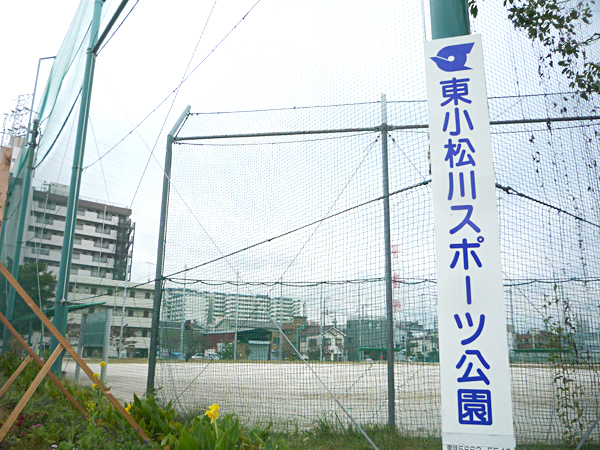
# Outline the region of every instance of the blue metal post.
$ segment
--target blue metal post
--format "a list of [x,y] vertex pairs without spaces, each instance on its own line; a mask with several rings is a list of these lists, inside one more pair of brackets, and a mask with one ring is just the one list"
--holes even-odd
[[172,154],[172,147],[175,135],[192,108],[188,105],[182,113],[167,136],[167,140],[163,180],[159,234],[157,249],[157,260],[155,276],[155,285],[151,329],[151,338],[149,352],[149,359],[147,380],[146,395],[154,394],[154,388],[156,363],[159,339],[160,314],[162,298],[164,260],[167,227],[166,226],[170,185]]

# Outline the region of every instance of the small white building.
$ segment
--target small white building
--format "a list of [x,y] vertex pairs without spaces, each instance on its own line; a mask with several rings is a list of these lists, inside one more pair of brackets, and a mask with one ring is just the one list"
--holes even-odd
[[[320,325],[307,325],[300,333],[300,346],[299,350],[302,355],[310,359],[319,359],[322,353],[322,361],[345,361],[345,341],[346,335],[336,327],[330,325],[321,327]],[[318,352],[319,358],[311,358],[311,355],[316,355]]]

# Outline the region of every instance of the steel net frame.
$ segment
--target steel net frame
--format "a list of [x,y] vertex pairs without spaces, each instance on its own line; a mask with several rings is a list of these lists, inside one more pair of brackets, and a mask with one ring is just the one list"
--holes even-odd
[[[159,360],[156,384],[164,401],[173,401],[180,409],[197,409],[217,401],[249,422],[309,427],[324,417],[349,423],[334,396],[359,423],[388,423],[392,403],[397,429],[412,435],[436,436],[441,432],[439,378],[436,361],[436,286],[426,111],[421,68],[407,67],[406,83],[387,91],[387,121],[372,89],[387,85],[380,79],[387,66],[353,92],[334,84],[342,101],[334,105],[188,114],[173,139],[174,154],[165,248],[165,268],[160,278],[163,300],[161,326],[171,347],[166,354],[209,349],[236,360]],[[561,441],[570,435],[581,437],[599,414],[598,340],[598,252],[594,245],[600,235],[597,98],[585,101],[570,91],[558,72],[544,59],[545,49],[519,35],[505,18],[507,12],[499,2],[483,2],[472,28],[483,35],[495,166],[516,435],[518,443]],[[385,302],[385,247],[383,202],[387,198],[390,204],[392,313],[388,314]],[[394,317],[394,390],[390,397],[386,347],[385,316]],[[389,196],[382,192],[381,144],[387,138],[389,173]],[[417,62],[422,47],[405,48],[404,60]],[[341,353],[334,348],[337,331],[344,340]],[[265,363],[252,359],[265,354],[260,345],[269,345]],[[572,383],[573,389],[562,391],[559,383]],[[599,440],[597,428],[590,438]]]
[[[189,114],[175,139],[174,167],[211,167],[211,178],[186,169],[170,178],[177,189],[170,200],[162,310],[181,308],[179,321],[161,320],[162,333],[183,353],[216,344],[222,350],[237,341],[236,361],[198,360],[189,363],[160,359],[157,378],[161,396],[186,410],[216,401],[250,422],[308,427],[321,417],[342,418],[335,396],[360,423],[386,423],[388,399],[386,365],[377,360],[385,355],[385,292],[380,140],[382,126],[329,129],[219,134],[217,125],[229,126],[221,114]],[[554,197],[560,186],[547,189],[536,184],[536,175],[555,164],[528,159],[553,140],[562,154],[586,161],[597,151],[597,143],[587,137],[598,133],[598,122],[584,107],[579,115],[498,120],[492,115],[509,340],[516,428],[519,441],[559,440],[564,426],[556,412],[572,400],[556,398],[556,376],[569,377],[587,393],[580,400],[587,424],[598,413],[598,355],[594,337],[599,323],[593,302],[599,289],[593,245],[600,231],[594,189],[576,189],[581,196]],[[411,434],[434,434],[440,431],[439,378],[435,361],[436,304],[432,217],[424,103],[416,102],[387,102],[391,118],[412,117],[412,125],[388,126],[394,315],[396,426]],[[262,123],[288,123],[293,115],[300,116],[295,123],[305,123],[302,117],[308,111],[279,110],[232,113],[250,124],[257,115]],[[323,108],[348,119],[354,110],[358,121],[370,112],[372,123],[380,114],[381,102]],[[274,167],[278,167],[294,198],[284,205],[276,201],[283,193],[270,191],[262,184],[276,185]],[[269,341],[270,352],[262,364],[239,349],[261,339]],[[324,352],[320,344],[340,331],[346,353]],[[294,188],[293,176],[308,184],[321,201],[320,210],[312,213],[305,206],[318,203],[309,192]],[[191,128],[217,118],[216,132],[190,137]],[[223,249],[212,238],[214,225],[229,228]],[[490,98],[491,112],[524,99]],[[309,343],[316,335],[317,345],[310,357],[317,360],[310,371],[300,359],[308,357]],[[573,335],[556,330],[567,320],[580,326]],[[560,334],[567,353],[552,352],[551,341]],[[299,157],[315,174],[299,177]],[[528,144],[529,152],[516,153],[502,150]],[[574,157],[566,146],[587,149]],[[561,101],[554,95],[529,101]],[[575,189],[567,173],[564,189]],[[591,183],[599,178],[585,165]],[[338,181],[324,176],[331,171],[340,174]],[[283,248],[294,249],[287,259],[280,254]],[[236,162],[232,161],[249,152],[260,152]],[[532,334],[540,341],[527,347]],[[257,220],[255,233],[247,220]],[[291,302],[291,311],[284,310],[283,303]],[[294,315],[307,318],[297,324]],[[269,233],[272,222],[280,227]],[[247,310],[240,315],[240,301]],[[316,334],[302,331],[316,327]],[[572,178],[583,176],[575,169]],[[233,213],[242,225],[235,226]],[[318,178],[323,186],[311,185]]]

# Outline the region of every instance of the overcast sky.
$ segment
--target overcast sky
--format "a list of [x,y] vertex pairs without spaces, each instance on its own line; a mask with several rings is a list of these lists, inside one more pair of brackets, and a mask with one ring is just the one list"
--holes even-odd
[[[97,61],[85,166],[94,164],[84,172],[81,196],[132,206],[136,228],[134,273],[150,271],[156,245],[160,176],[164,156],[165,134],[188,103],[193,111],[220,111],[378,101],[384,92],[390,100],[422,98],[421,80],[422,66],[417,52],[412,51],[399,58],[387,58],[391,54],[398,53],[408,44],[417,49],[423,39],[421,1],[414,1],[412,11],[385,8],[387,2],[379,2],[381,8],[352,5],[324,5],[319,2],[306,3],[246,0],[223,2],[171,2],[168,7],[164,2],[146,0],[137,5],[127,20],[100,54]],[[0,111],[8,112],[19,94],[32,93],[38,58],[56,54],[78,6],[77,2],[61,2],[60,10],[48,7],[47,2],[20,2],[2,5],[2,47],[12,70],[4,71]],[[69,182],[71,153],[75,132],[67,129],[63,134],[60,151],[53,151],[36,172],[36,182]],[[173,105],[173,95],[140,127],[100,162],[93,163],[123,138],[176,88],[185,74],[195,70],[183,85]],[[41,96],[50,64],[45,61],[38,86],[38,100]],[[104,25],[119,2],[111,0],[104,5]],[[378,110],[365,120],[379,122]],[[345,113],[340,112],[337,119],[340,127]]]

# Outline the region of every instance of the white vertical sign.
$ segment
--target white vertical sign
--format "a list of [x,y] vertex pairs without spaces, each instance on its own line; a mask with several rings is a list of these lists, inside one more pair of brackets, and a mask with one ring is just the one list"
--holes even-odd
[[426,42],[425,51],[436,253],[442,406],[442,441],[444,450],[513,450],[515,446],[513,427],[507,337],[499,239],[499,231],[487,97],[481,41],[479,34]]

